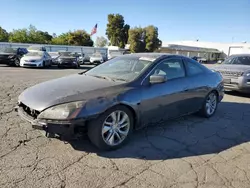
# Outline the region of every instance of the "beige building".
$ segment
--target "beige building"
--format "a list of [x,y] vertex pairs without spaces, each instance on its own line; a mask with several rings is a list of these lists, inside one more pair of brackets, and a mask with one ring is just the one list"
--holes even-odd
[[163,42],[160,50],[173,53],[177,53],[191,57],[196,56],[207,58],[209,60],[215,60],[219,58],[225,58],[231,55],[236,54],[250,54],[250,44],[245,42],[239,43],[219,43],[211,42],[191,41],[176,41],[174,42]]

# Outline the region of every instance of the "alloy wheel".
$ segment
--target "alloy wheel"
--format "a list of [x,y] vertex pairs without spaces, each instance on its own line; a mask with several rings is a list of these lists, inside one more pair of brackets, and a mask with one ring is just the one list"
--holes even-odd
[[130,128],[130,121],[129,117],[126,112],[118,110],[113,112],[105,119],[105,120],[102,127],[102,137],[105,143],[110,146],[115,146],[121,144],[125,139],[128,135]]
[[209,116],[213,114],[215,112],[217,105],[217,97],[215,93],[210,93],[208,97],[207,96],[206,105],[206,111]]

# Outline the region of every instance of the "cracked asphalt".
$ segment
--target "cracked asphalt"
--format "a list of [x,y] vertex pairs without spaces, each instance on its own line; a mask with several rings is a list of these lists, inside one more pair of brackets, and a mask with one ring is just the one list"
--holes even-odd
[[161,187],[170,188],[249,188],[250,180],[250,96],[230,92],[226,94],[215,116],[209,119],[205,119],[194,116],[188,116],[173,121],[163,122],[151,127],[135,132],[130,142],[124,147],[118,150],[110,152],[100,152],[94,148],[86,137],[69,143],[65,143],[59,140],[46,138],[38,131],[31,128],[30,124],[20,119],[13,109],[17,101],[18,95],[26,88],[41,82],[73,73],[80,72],[80,70],[60,69],[50,69],[44,70],[17,68],[0,66],[0,169],[0,188],[20,187],[31,188],[78,188],[88,187],[113,188]]

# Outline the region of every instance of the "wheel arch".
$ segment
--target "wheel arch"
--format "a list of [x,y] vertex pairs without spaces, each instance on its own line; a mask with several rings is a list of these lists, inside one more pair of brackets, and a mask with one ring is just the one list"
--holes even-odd
[[[129,109],[131,112],[133,116],[133,122],[134,126],[133,129],[136,129],[138,121],[138,114],[137,114],[135,109],[130,105],[125,103],[119,102],[121,103],[117,103],[113,105],[108,107],[96,116],[93,116],[93,118],[96,118],[100,116],[100,115],[104,113],[110,109],[114,108],[118,106],[123,106]],[[88,120],[87,121],[87,125],[89,120],[92,120],[90,119]]]

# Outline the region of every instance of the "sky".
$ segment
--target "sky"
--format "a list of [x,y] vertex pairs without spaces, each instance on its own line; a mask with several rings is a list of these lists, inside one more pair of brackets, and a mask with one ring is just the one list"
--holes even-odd
[[211,42],[241,42],[245,41],[250,42],[250,0],[123,0],[52,0],[0,0],[1,12],[0,26],[9,32],[15,29],[28,27],[30,24],[34,25],[37,29],[49,32],[50,34],[55,33],[58,35],[69,30],[73,31],[79,29],[83,29],[90,33],[95,24],[98,24],[97,33],[91,38],[95,41],[97,36],[105,36],[107,20],[107,15],[111,13],[115,14],[118,13],[124,16],[125,23],[130,25],[131,27],[153,25],[159,28],[159,38],[164,42],[190,40],[197,40]]

